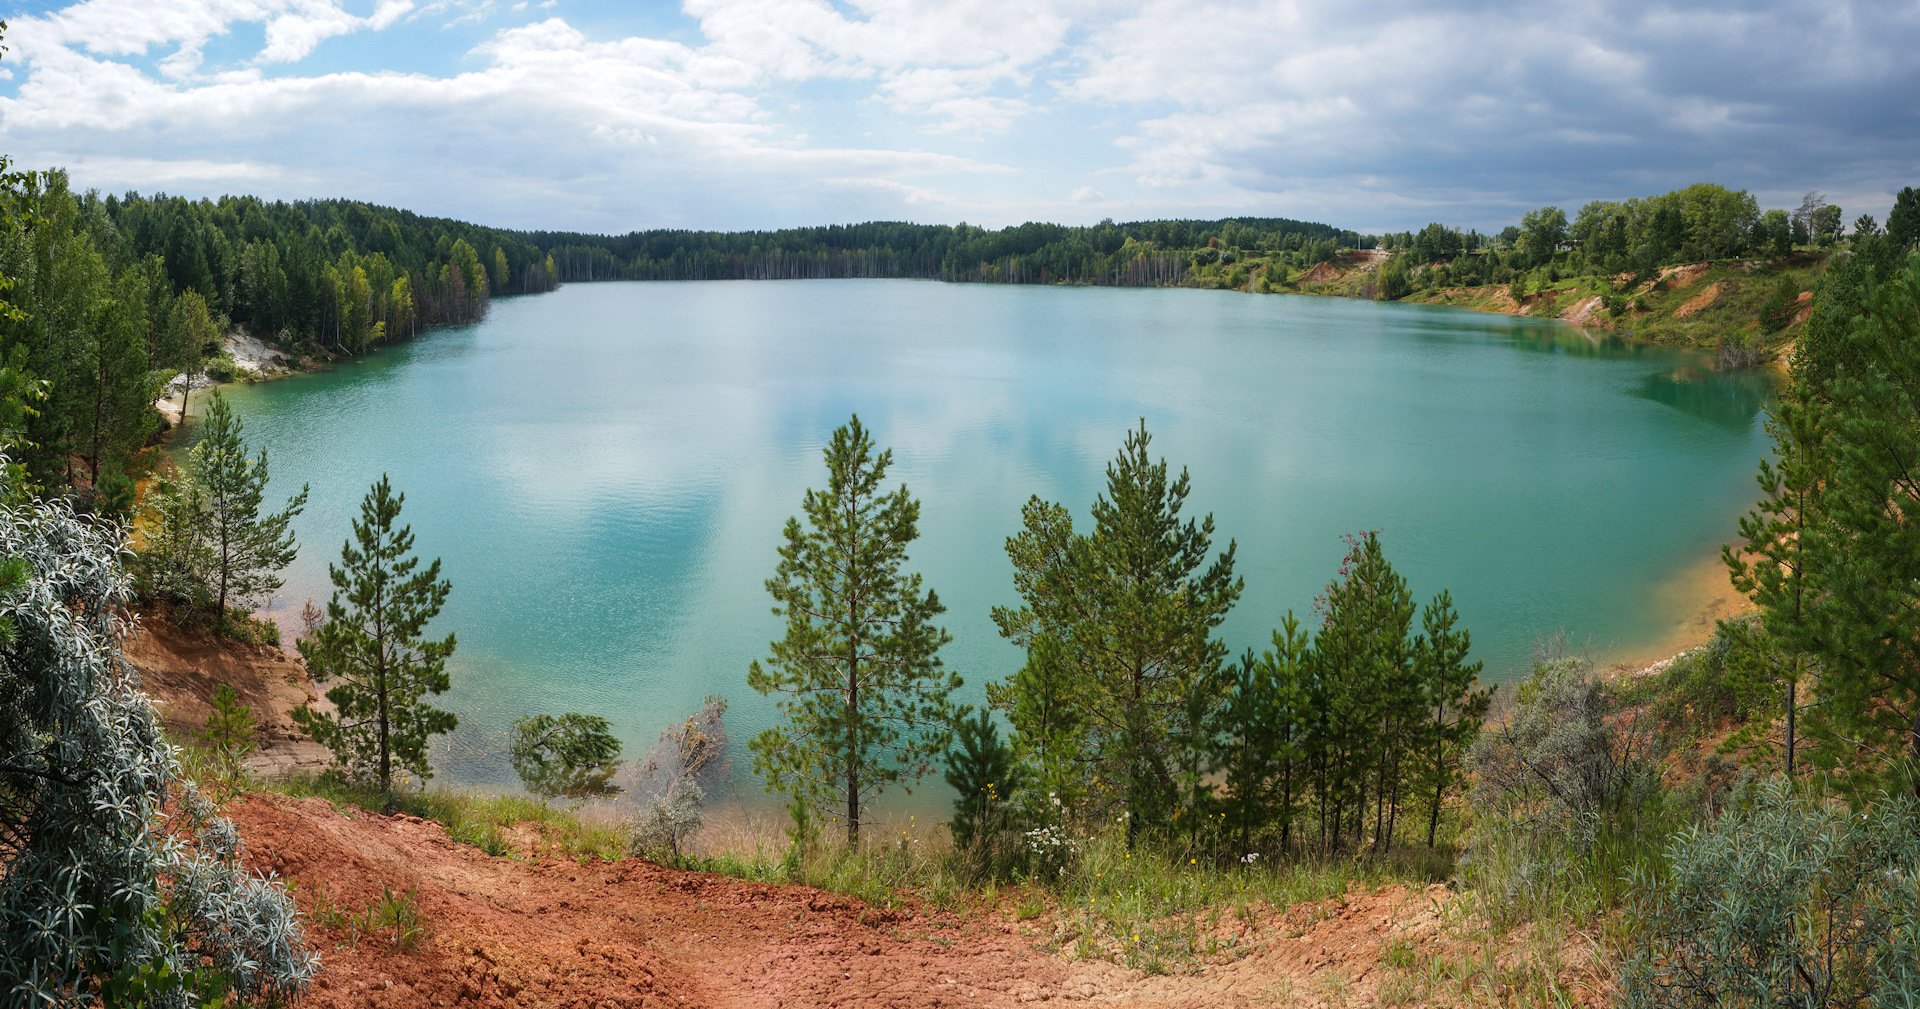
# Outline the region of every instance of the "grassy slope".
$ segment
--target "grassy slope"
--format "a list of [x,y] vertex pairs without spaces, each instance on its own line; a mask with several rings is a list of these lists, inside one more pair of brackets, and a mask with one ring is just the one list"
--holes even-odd
[[[1724,338],[1763,348],[1778,348],[1797,337],[1800,319],[1769,333],[1761,317],[1780,277],[1787,274],[1801,292],[1809,292],[1826,261],[1824,255],[1801,252],[1778,261],[1740,260],[1667,267],[1657,278],[1632,285],[1630,279],[1599,276],[1565,277],[1530,290],[1524,304],[1515,304],[1508,284],[1426,289],[1402,299],[1414,303],[1446,305],[1470,310],[1542,318],[1561,318],[1589,328],[1672,345],[1714,347]],[[1243,290],[1374,299],[1379,264],[1360,253],[1344,253],[1326,269],[1295,274],[1284,286],[1262,283],[1266,261],[1252,258],[1241,263]],[[1191,286],[1230,288],[1225,272],[1210,271],[1190,276]],[[1614,292],[1624,296],[1627,308],[1617,316],[1607,313],[1603,298]],[[1595,297],[1603,300],[1582,317],[1579,309]],[[1702,298],[1710,288],[1716,294]]]

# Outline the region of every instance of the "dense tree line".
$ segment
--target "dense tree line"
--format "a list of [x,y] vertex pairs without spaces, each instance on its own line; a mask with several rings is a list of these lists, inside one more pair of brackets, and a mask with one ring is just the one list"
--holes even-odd
[[743,232],[651,230],[609,238],[539,231],[526,238],[551,251],[559,281],[615,279],[672,280],[874,278],[917,278],[975,282],[1156,286],[1182,283],[1193,268],[1248,255],[1283,256],[1307,266],[1330,259],[1337,250],[1370,244],[1370,238],[1324,225],[1279,218],[1249,218],[1217,221],[1165,220],[1079,227],[1031,222],[996,230],[961,224],[950,226],[887,222]]
[[1434,222],[1418,231],[1383,234],[1379,244],[1395,253],[1383,268],[1376,293],[1393,300],[1427,288],[1513,283],[1516,298],[1523,297],[1531,279],[1550,281],[1569,276],[1632,277],[1636,283],[1664,266],[1715,260],[1784,257],[1803,247],[1831,247],[1847,236],[1851,245],[1872,255],[1910,247],[1920,235],[1920,192],[1910,187],[1901,191],[1883,229],[1871,215],[1858,216],[1849,228],[1842,226],[1843,211],[1817,192],[1808,192],[1796,209],[1761,210],[1751,193],[1702,182],[1663,194],[1620,201],[1596,200],[1583,205],[1570,221],[1563,209],[1551,205],[1526,212],[1518,223],[1490,236]]

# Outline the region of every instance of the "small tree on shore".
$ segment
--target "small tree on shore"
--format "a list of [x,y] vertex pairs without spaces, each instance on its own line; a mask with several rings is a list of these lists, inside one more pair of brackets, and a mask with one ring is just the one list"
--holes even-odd
[[456,647],[454,634],[435,641],[424,638],[425,625],[440,612],[451,586],[441,577],[438,558],[423,567],[412,553],[414,538],[409,527],[395,525],[404,501],[384,474],[362,502],[360,518],[352,522],[353,538],[343,545],[341,565],[328,567],[334,589],[323,624],[297,645],[317,683],[332,685],[325,694],[337,709],[329,714],[303,706],[294,712],[295,721],[331,750],[350,776],[375,783],[392,803],[394,765],[423,779],[431,776],[426,753],[429,737],[452,731],[458,723],[454,715],[429,705],[427,698],[450,687],[445,663]]
[[934,591],[923,589],[921,575],[904,571],[907,547],[917,536],[919,505],[902,486],[884,495],[880,489],[892,459],[890,450],[875,454],[873,439],[856,417],[835,432],[824,454],[828,472],[827,490],[806,492],[803,505],[809,523],[788,519],[776,575],[765,584],[788,628],[764,665],[755,661],[748,672],[749,687],[776,697],[785,722],[758,734],[749,745],[768,784],[820,809],[843,808],[849,845],[858,844],[863,801],[889,783],[913,782],[928,773],[951,739],[954,707],[950,697],[962,680],[944,669],[937,652],[951,637],[932,620],[945,610]]
[[269,479],[268,455],[264,447],[251,459],[247,458],[242,425],[224,398],[216,392],[210,401],[203,438],[192,451],[189,463],[204,499],[205,542],[211,566],[208,572],[217,617],[224,618],[230,602],[241,608],[251,608],[282,585],[278,572],[293,560],[298,548],[289,523],[304,509],[309,489],[305,486],[278,512],[262,514],[264,491]]

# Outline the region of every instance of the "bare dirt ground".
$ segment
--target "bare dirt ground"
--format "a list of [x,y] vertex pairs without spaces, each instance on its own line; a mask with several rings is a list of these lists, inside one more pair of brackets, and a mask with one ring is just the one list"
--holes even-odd
[[[324,970],[301,1005],[312,1007],[710,1007],[937,1007],[1083,1004],[1167,1007],[1378,1005],[1388,945],[1446,946],[1448,891],[1394,886],[1222,925],[1245,934],[1242,955],[1186,973],[1152,976],[1107,961],[1070,959],[1044,946],[1034,926],[991,911],[966,917],[919,911],[880,911],[845,897],[803,887],[767,885],[660,867],[641,860],[585,863],[525,849],[500,858],[451,841],[438,823],[337,810],[324,801],[258,793],[228,808],[247,842],[242,854],[253,867],[290,880]],[[361,936],[317,922],[323,908],[355,912],[380,899],[384,891],[413,893],[427,935],[414,950],[399,949],[388,932]]]
[[223,683],[231,685],[260,722],[256,737],[257,750],[244,761],[248,770],[260,778],[281,778],[293,773],[316,773],[328,766],[328,750],[299,733],[289,714],[294,707],[320,700],[303,663],[277,648],[210,638],[204,634],[185,632],[158,615],[147,615],[122,651],[139,675],[142,687],[153,699],[170,737],[189,740],[205,725],[214,688]]

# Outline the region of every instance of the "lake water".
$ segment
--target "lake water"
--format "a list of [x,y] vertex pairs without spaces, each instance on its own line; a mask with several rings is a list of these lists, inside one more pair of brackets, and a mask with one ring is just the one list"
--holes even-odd
[[966,700],[1019,666],[1020,654],[996,635],[988,610],[1014,599],[1003,545],[1030,494],[1066,503],[1082,523],[1127,430],[1144,416],[1158,453],[1192,473],[1191,513],[1214,513],[1220,542],[1235,538],[1246,592],[1222,633],[1234,650],[1261,644],[1287,608],[1305,615],[1340,561],[1343,533],[1373,528],[1421,600],[1448,586],[1492,679],[1512,678],[1540,636],[1558,629],[1600,653],[1631,651],[1667,636],[1677,618],[1659,592],[1712,554],[1754,495],[1769,383],[1758,374],[1713,374],[1698,355],[1598,339],[1556,324],[1416,306],[1215,292],[957,285],[904,281],[592,283],[498,303],[482,324],[438,332],[326,373],[231,390],[251,440],[270,449],[277,496],[311,482],[313,499],[296,526],[302,552],[274,609],[288,627],[305,599],[326,600],[327,574],[369,484],[389,472],[423,555],[441,557],[454,591],[435,629],[459,634],[447,706],[462,726],[434,752],[442,782],[507,785],[506,728],[521,714],[579,710],[608,716],[634,756],[711,692],[728,696],[737,775],[751,787],[743,742],[772,718],[772,706],[744,686],[745,669],[781,631],[764,590],[784,521],[825,477],[819,448],[857,410],[923,507],[912,561],[949,607],[947,663],[966,677]]

